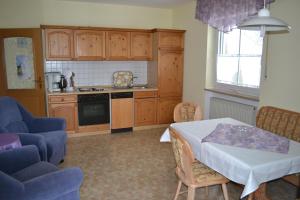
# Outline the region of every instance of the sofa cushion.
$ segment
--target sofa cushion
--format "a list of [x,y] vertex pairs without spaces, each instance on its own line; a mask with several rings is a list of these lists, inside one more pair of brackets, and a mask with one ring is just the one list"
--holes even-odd
[[53,172],[58,170],[58,168],[54,165],[47,162],[39,162],[35,164],[34,164],[19,171],[11,175],[13,177],[19,181],[22,182],[38,177],[45,174]]

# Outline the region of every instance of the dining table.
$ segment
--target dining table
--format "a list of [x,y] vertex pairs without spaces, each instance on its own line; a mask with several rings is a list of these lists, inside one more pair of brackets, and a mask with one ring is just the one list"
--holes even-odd
[[[169,126],[185,138],[191,146],[193,152],[196,159],[203,163],[214,170],[223,175],[233,182],[244,185],[244,188],[240,198],[243,198],[249,195],[249,199],[251,199],[253,193],[260,197],[256,199],[269,199],[265,193],[265,186],[268,181],[274,180],[284,176],[300,172],[300,143],[292,140],[288,140],[288,148],[286,152],[276,152],[259,149],[239,147],[226,144],[222,144],[213,142],[204,142],[203,139],[208,137],[211,133],[215,131],[218,125],[223,124],[228,124],[238,126],[254,127],[240,121],[230,118],[222,118],[218,119],[214,119],[197,121],[174,123]],[[170,142],[170,134],[168,128],[163,134],[160,139],[161,142]]]

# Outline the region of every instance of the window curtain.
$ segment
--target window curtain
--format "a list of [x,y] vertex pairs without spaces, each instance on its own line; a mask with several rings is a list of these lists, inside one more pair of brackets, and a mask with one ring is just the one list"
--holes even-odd
[[[251,16],[256,15],[259,10],[264,7],[264,0],[197,0],[196,13],[196,18],[213,27],[221,31],[226,32],[230,31],[243,21]],[[273,0],[266,0],[266,5],[275,1]]]

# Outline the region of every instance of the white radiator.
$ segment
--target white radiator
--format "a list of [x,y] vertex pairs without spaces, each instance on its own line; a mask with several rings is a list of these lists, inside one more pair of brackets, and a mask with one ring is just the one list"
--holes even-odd
[[209,114],[209,118],[211,119],[228,117],[244,122],[248,124],[255,125],[256,110],[257,110],[255,106],[251,105],[248,105],[237,102],[216,97],[211,97],[210,99]]

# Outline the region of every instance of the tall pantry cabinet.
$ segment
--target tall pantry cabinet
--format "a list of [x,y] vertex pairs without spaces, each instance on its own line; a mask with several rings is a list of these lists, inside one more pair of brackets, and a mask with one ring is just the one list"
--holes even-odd
[[[148,71],[148,81],[151,86],[157,83],[158,91],[158,95],[157,118],[158,124],[165,124],[173,122],[173,111],[176,105],[182,101],[183,74],[184,40],[184,30],[178,30],[156,29],[154,33],[153,56],[154,60],[149,64]],[[153,76],[154,73],[157,76]]]

